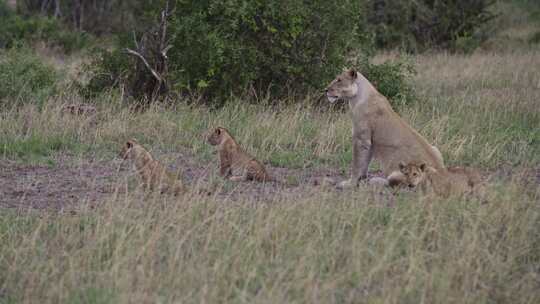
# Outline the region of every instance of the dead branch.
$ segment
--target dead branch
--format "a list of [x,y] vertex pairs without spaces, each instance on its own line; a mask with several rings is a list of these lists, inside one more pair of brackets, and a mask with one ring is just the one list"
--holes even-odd
[[128,48],[125,49],[127,53],[135,56],[139,58],[144,64],[156,79],[157,81],[161,83],[163,81],[161,76],[153,69],[145,58],[139,53],[135,51]]

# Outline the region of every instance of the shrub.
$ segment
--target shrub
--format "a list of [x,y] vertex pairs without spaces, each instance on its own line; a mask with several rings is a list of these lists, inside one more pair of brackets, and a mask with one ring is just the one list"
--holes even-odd
[[[224,1],[198,1],[194,2],[176,1],[174,13],[170,18],[169,30],[171,48],[169,52],[169,82],[175,91],[200,94],[210,100],[224,100],[232,94],[242,94],[248,90],[267,91],[278,97],[292,92],[303,93],[312,88],[320,89],[345,66],[351,66],[350,56],[364,41],[367,46],[369,41],[359,32],[359,25],[362,19],[359,1],[349,0],[339,3],[317,0],[308,3],[300,0],[286,1],[251,1],[228,0]],[[129,59],[132,64],[126,65],[121,53],[113,53],[110,61],[102,57],[95,62],[98,66],[93,73],[99,75],[96,71],[107,71],[110,79],[119,76],[118,67],[132,65],[134,59]],[[123,43],[120,47],[134,47],[130,44]],[[90,83],[99,84],[98,79],[93,79]]]
[[81,1],[63,1],[41,0],[19,0],[17,8],[18,12],[26,16],[42,16],[53,17],[58,20],[66,26],[81,32],[83,31],[98,35],[105,34],[129,32],[138,27],[142,24],[144,27],[144,20],[147,14],[151,16],[156,5],[157,1],[139,0],[103,0]]
[[76,50],[79,50],[88,45],[90,38],[88,34],[66,30],[62,23],[55,19],[47,17],[33,16],[25,18],[16,14],[6,7],[4,2],[0,2],[0,48],[10,48],[16,46],[18,42],[24,41],[30,43],[36,40],[44,41],[49,45],[55,47],[60,47],[64,52],[69,53]]
[[56,86],[57,76],[55,70],[45,64],[34,54],[28,48],[20,47],[8,50],[0,51],[0,105],[4,105],[15,102],[36,101],[41,102],[47,97],[54,93]]
[[359,32],[359,25],[362,21],[359,0],[347,0],[338,2],[319,0],[307,2],[299,0],[253,1],[226,0],[224,1],[200,1],[194,2],[176,1],[176,9],[171,21],[172,48],[170,52],[171,73],[173,84],[179,90],[197,91],[207,96],[216,97],[227,97],[231,92],[240,94],[250,87],[260,91],[268,90],[277,96],[294,91],[301,93],[308,88],[320,88],[347,64],[348,55],[365,40]]
[[[392,100],[410,101],[413,94],[407,82],[407,76],[412,71],[412,67],[403,63],[375,65],[370,62],[374,50],[368,34],[360,30],[359,24],[363,22],[359,1],[349,1],[338,4],[321,1],[306,3],[302,1],[253,1],[246,3],[235,0],[229,0],[222,2],[187,2],[177,1],[174,13],[169,19],[168,31],[172,48],[168,53],[168,82],[175,92],[200,94],[208,101],[221,104],[232,95],[241,95],[247,92],[268,93],[274,98],[320,90],[345,67],[358,67],[373,81],[378,84],[378,89]],[[138,59],[130,57],[121,50],[126,47],[133,48],[133,37],[120,39],[116,51],[98,50],[92,64],[86,69],[92,75],[88,84],[82,86],[83,95],[90,97],[108,88],[122,84],[126,85],[126,93],[134,92],[131,86],[141,87],[137,70]],[[131,94],[136,98],[141,96]]]
[[385,0],[367,0],[367,9],[370,13],[369,21],[370,27],[375,33],[375,39],[378,47],[393,47],[400,46],[410,51],[420,51],[432,47],[437,47],[455,50],[463,50],[467,51],[478,46],[480,41],[486,38],[486,24],[496,16],[490,11],[495,0],[453,0],[449,1],[429,0],[412,1],[408,0],[399,0],[395,1]]
[[84,72],[88,74],[89,78],[87,83],[76,82],[75,84],[78,89],[80,94],[85,98],[94,98],[102,92],[109,89],[118,87],[125,81],[130,69],[130,59],[118,48],[111,50],[100,48],[96,48],[89,52],[92,57],[90,63],[84,65],[83,68]]
[[402,105],[406,105],[412,103],[416,98],[416,96],[412,86],[410,78],[416,71],[411,63],[407,61],[399,61],[395,62],[387,62],[380,64],[375,64],[368,62],[366,62],[361,70],[366,77],[370,80],[380,93],[387,97],[395,109]]

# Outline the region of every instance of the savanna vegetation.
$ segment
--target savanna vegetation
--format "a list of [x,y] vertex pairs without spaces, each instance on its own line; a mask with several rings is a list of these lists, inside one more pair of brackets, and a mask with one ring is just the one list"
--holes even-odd
[[[169,1],[167,10],[165,1],[63,1],[22,0],[0,2],[0,280],[0,303],[183,303],[200,302],[269,303],[540,303],[540,44],[540,6],[533,0],[483,1],[311,1]],[[346,179],[351,161],[350,118],[344,105],[330,106],[322,96],[323,88],[342,68],[353,66],[365,74],[408,122],[442,151],[446,164],[478,167],[488,179],[488,202],[458,198],[438,199],[405,190],[395,197],[388,191],[363,186],[343,191],[322,184],[323,178]],[[218,176],[215,149],[204,141],[204,133],[217,125],[226,127],[249,152],[257,157],[283,184],[232,183]],[[180,171],[191,191],[179,197],[141,191],[135,172],[117,157],[123,142],[134,137],[171,170]],[[64,110],[69,103],[94,106],[95,112],[72,115]],[[125,49],[133,50],[148,61],[149,69],[140,58]],[[151,69],[164,78],[159,83]],[[369,171],[377,176],[377,163]]]

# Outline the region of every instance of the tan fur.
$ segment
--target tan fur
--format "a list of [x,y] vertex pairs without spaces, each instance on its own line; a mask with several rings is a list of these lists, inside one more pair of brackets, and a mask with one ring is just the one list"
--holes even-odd
[[439,196],[447,198],[452,195],[461,196],[476,196],[481,199],[484,194],[484,186],[481,175],[478,171],[472,168],[462,167],[450,167],[446,170],[440,171],[423,163],[419,164],[411,163],[400,163],[400,171],[403,175],[402,185],[412,188],[418,188],[425,193],[434,193]]
[[176,195],[185,192],[185,188],[181,180],[178,176],[168,171],[165,167],[152,157],[152,155],[141,145],[136,140],[132,139],[126,142],[121,151],[120,155],[124,160],[128,159],[133,161],[136,169],[142,179],[142,183],[145,188],[153,191],[157,189],[162,193],[170,193]]
[[[273,179],[267,172],[263,165],[253,157],[243,150],[241,146],[236,142],[227,129],[219,127],[212,130],[207,136],[208,143],[217,147],[220,161],[220,175],[233,181],[248,180],[254,180],[260,182],[269,181],[273,181]],[[241,175],[233,175],[234,171],[240,171]]]
[[352,129],[353,155],[351,178],[339,184],[340,188],[359,184],[359,180],[366,178],[369,164],[373,158],[380,160],[385,177],[397,170],[400,161],[411,162],[424,162],[439,170],[445,170],[442,156],[438,149],[428,143],[426,139],[416,131],[394,111],[386,98],[378,92],[364,76],[352,69],[337,76],[326,89],[327,98],[332,103],[339,99],[348,101],[351,112],[353,125]]

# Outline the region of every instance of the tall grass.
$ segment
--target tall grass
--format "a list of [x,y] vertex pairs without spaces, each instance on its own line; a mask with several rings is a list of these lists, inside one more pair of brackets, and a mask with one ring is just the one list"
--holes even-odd
[[[179,150],[195,155],[202,161],[209,161],[215,149],[204,142],[204,133],[216,126],[226,127],[247,150],[259,158],[275,166],[299,168],[329,166],[347,169],[351,158],[350,130],[351,126],[349,113],[337,111],[322,111],[311,105],[314,98],[309,98],[297,105],[274,106],[254,105],[238,99],[219,109],[210,109],[180,102],[173,111],[157,106],[142,114],[135,114],[120,106],[113,94],[98,102],[99,113],[95,118],[75,117],[62,114],[61,105],[78,100],[78,96],[68,94],[52,98],[42,110],[32,105],[14,108],[1,114],[0,129],[4,134],[3,155],[10,155],[5,142],[13,143],[27,137],[56,138],[71,141],[63,146],[85,151],[109,154],[116,151],[121,143],[128,138],[134,137],[147,146],[165,153]],[[443,54],[421,57],[416,81],[419,98],[413,105],[397,109],[401,115],[441,150],[448,164],[467,164],[495,169],[503,163],[526,166],[540,162],[540,112],[537,107],[540,91],[537,83],[540,73],[530,67],[540,63],[538,52],[500,56],[486,54],[463,57]]]
[[0,272],[1,300],[6,303],[32,302],[49,303],[173,303],[227,302],[242,303],[282,303],[286,302],[335,303],[536,303],[540,300],[538,264],[540,260],[540,217],[539,192],[531,197],[515,185],[501,185],[488,204],[458,201],[432,201],[403,197],[398,200],[395,208],[387,208],[362,191],[345,193],[325,192],[309,193],[295,203],[286,199],[269,202],[247,199],[233,202],[193,196],[178,199],[156,196],[142,201],[139,195],[123,194],[112,198],[95,211],[83,206],[72,215],[65,214],[3,211],[0,221]]

